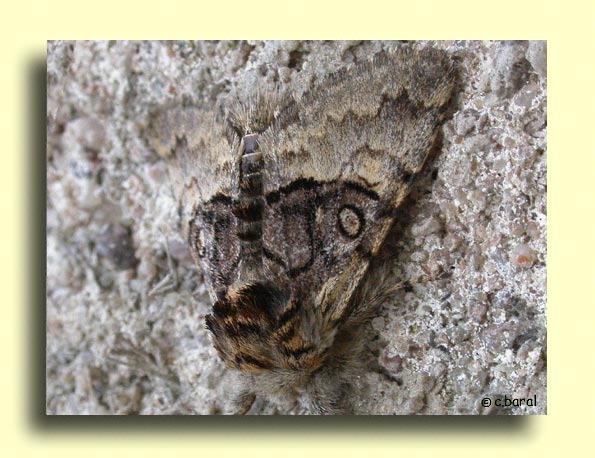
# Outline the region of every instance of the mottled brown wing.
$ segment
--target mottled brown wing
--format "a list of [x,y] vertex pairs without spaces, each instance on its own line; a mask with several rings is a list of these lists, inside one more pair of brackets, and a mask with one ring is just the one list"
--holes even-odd
[[214,301],[223,296],[237,279],[240,260],[239,223],[231,211],[238,171],[237,156],[242,134],[258,133],[259,148],[264,157],[263,182],[266,203],[263,222],[263,244],[266,267],[272,280],[281,288],[292,292],[297,299],[318,305],[325,316],[334,321],[344,316],[349,300],[393,222],[394,209],[400,205],[409,190],[409,184],[422,167],[455,84],[454,70],[446,53],[435,50],[402,50],[392,54],[382,53],[372,60],[334,74],[298,101],[279,107],[282,102],[275,97],[258,97],[255,103],[249,102],[230,114],[235,133],[210,112],[190,107],[162,111],[152,122],[152,146],[162,156],[173,155],[170,170],[180,202],[181,219],[193,255],[205,274],[208,288]]
[[193,107],[174,107],[159,111],[151,120],[148,138],[151,147],[161,156],[168,159],[170,176],[175,197],[179,199],[179,216],[193,256],[197,264],[201,266],[210,295],[214,302],[234,280],[239,259],[239,243],[236,236],[238,222],[231,212],[232,189],[234,176],[233,158],[240,141],[226,129],[225,123],[212,112]]
[[267,205],[264,220],[264,249],[267,266],[300,300],[313,301],[329,321],[336,322],[347,312],[349,301],[393,223],[394,211],[403,201],[415,176],[421,169],[431,147],[455,85],[455,72],[447,54],[437,50],[416,51],[408,49],[392,54],[382,53],[369,62],[339,72],[286,108],[273,126],[259,136],[260,149],[264,157],[264,186]]

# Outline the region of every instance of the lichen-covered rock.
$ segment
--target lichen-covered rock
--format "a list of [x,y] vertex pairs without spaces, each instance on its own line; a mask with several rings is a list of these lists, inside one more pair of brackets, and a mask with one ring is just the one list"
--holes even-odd
[[[52,414],[208,414],[228,412],[234,394],[228,372],[218,359],[203,321],[211,306],[200,275],[190,259],[177,224],[176,203],[167,185],[167,174],[160,159],[148,148],[143,136],[155,107],[186,101],[199,104],[220,102],[232,90],[249,91],[257,87],[275,87],[301,94],[327,74],[402,43],[370,41],[354,42],[86,42],[50,42],[48,46],[47,263],[47,413]],[[356,412],[384,414],[545,413],[546,409],[546,47],[545,42],[452,42],[420,42],[415,45],[443,48],[457,57],[461,70],[461,87],[451,120],[444,125],[441,151],[423,172],[381,255],[394,261],[395,282],[447,270],[450,275],[397,292],[365,330],[369,336],[369,371],[353,382],[356,389],[352,402]],[[538,398],[537,406],[483,407],[482,398],[495,395]],[[261,402],[252,410],[259,413],[283,412],[281,408]]]

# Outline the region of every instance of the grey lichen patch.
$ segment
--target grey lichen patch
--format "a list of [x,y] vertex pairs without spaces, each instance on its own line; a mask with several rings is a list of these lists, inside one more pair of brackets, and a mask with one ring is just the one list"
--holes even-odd
[[[428,285],[422,301],[431,310],[424,314],[405,296],[399,302],[408,312],[392,319],[381,336],[392,346],[391,361],[398,357],[402,385],[394,390],[394,412],[406,413],[399,407],[409,395],[404,387],[412,386],[421,371],[429,372],[438,364],[447,370],[438,398],[429,390],[426,408],[420,411],[438,413],[436,401],[447,413],[489,413],[473,402],[497,392],[518,398],[536,394],[540,402],[534,407],[513,407],[499,413],[542,413],[546,412],[545,366],[546,330],[545,262],[546,244],[546,162],[545,121],[534,123],[535,118],[545,120],[546,106],[546,82],[541,68],[535,69],[526,62],[527,49],[531,49],[531,62],[544,63],[546,46],[533,43],[473,43],[464,53],[463,66],[468,65],[466,85],[462,95],[460,109],[445,127],[445,150],[435,163],[439,173],[431,188],[431,195],[420,199],[419,214],[430,213],[443,222],[444,229],[437,244],[432,233],[416,248],[405,235],[402,251],[427,249],[430,259],[436,258],[454,267],[447,290],[439,285]],[[425,233],[423,216],[411,225],[413,235]],[[412,333],[412,322],[418,332]]]
[[[175,201],[167,187],[167,174],[142,137],[154,108],[181,99],[216,105],[229,93],[255,84],[303,93],[325,75],[382,51],[401,46],[396,42],[52,42],[48,43],[47,413],[52,414],[111,414],[222,413],[232,397],[229,373],[219,361],[203,321],[210,308],[202,279],[189,257],[178,228]],[[462,70],[461,91],[453,117],[443,128],[442,150],[430,167],[438,172],[432,181],[429,169],[420,177],[410,205],[397,223],[395,241],[387,247],[395,262],[395,279],[411,279],[452,265],[449,278],[414,285],[411,291],[398,292],[369,328],[370,372],[354,382],[360,390],[353,402],[357,412],[391,414],[546,413],[546,43],[452,42],[417,44],[445,49],[457,57]],[[486,411],[478,402],[485,396],[537,397],[538,406]],[[275,414],[275,407],[264,403],[253,410]]]

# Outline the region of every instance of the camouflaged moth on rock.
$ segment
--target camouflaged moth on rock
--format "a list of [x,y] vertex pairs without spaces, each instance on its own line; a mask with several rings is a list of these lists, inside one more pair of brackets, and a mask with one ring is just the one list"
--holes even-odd
[[241,414],[249,409],[256,396],[299,402],[313,413],[349,413],[344,395],[358,366],[357,361],[362,342],[360,326],[372,317],[392,289],[381,282],[367,287],[366,272],[393,224],[395,210],[403,203],[433,144],[456,84],[455,68],[447,53],[432,49],[416,50],[405,48],[393,53],[380,53],[370,60],[334,73],[301,97],[259,96],[228,111],[224,120],[205,110],[189,107],[161,111],[152,121],[152,145],[161,156],[170,157],[171,170],[179,193],[181,220],[193,257],[202,270],[214,306],[206,321],[218,353],[227,366],[238,371],[243,388],[239,400]]

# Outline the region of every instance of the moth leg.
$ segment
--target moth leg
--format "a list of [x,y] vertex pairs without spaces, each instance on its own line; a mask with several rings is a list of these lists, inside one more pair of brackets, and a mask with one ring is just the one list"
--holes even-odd
[[253,405],[257,396],[253,393],[248,391],[243,391],[234,399],[233,403],[237,409],[234,415],[246,415]]
[[451,270],[446,270],[441,268],[440,271],[434,274],[429,274],[421,275],[415,279],[409,280],[404,280],[398,283],[391,287],[391,294],[402,289],[409,290],[415,285],[419,284],[423,284],[439,280],[439,279],[448,278],[451,274]]
[[350,415],[349,409],[344,406],[336,399],[331,399],[322,397],[315,399],[311,407],[311,413],[315,415]]
[[108,361],[126,366],[135,371],[151,376],[157,377],[165,381],[174,390],[179,391],[180,387],[180,382],[177,376],[164,364],[162,359],[159,354],[156,355],[146,350],[135,344],[129,339],[119,334],[116,339],[114,346],[110,351],[107,356]]
[[169,291],[176,289],[178,285],[178,280],[177,273],[170,254],[170,250],[167,241],[163,235],[164,239],[164,243],[165,251],[167,257],[167,261],[168,271],[167,275],[163,278],[149,291],[148,295],[153,296],[158,294],[162,294]]

